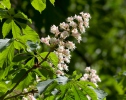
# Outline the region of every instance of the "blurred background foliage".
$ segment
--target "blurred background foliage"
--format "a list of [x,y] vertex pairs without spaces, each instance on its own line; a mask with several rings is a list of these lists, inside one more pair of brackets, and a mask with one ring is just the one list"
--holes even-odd
[[[97,69],[98,73],[99,74],[102,81],[103,82],[99,83],[99,87],[108,93],[107,100],[120,100],[118,95],[122,95],[125,94],[126,89],[125,88],[125,84],[122,85],[117,83],[116,79],[119,79],[118,80],[123,77],[118,77],[116,76],[117,74],[126,70],[126,0],[56,0],[54,6],[48,1],[50,0],[45,0],[47,5],[46,9],[41,13],[41,14],[32,7],[30,3],[30,0],[10,0],[12,4],[16,11],[21,11],[25,13],[28,17],[32,19],[33,22],[31,26],[39,34],[40,38],[46,36],[50,34],[50,26],[54,24],[58,25],[65,20],[68,16],[73,16],[76,14],[78,14],[83,11],[91,14],[90,27],[83,36],[83,39],[81,43],[76,45],[77,46],[76,50],[72,53],[72,57],[68,74],[70,74],[76,69],[81,72],[84,72],[84,68],[87,66],[90,66],[96,69]],[[124,83],[126,82],[126,78],[123,82]],[[2,26],[2,23],[0,23],[0,26]],[[46,48],[42,49],[45,50]]]

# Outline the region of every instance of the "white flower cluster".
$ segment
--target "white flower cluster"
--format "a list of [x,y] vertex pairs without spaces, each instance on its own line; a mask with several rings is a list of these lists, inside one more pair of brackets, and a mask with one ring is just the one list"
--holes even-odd
[[85,80],[83,81],[87,80],[93,83],[97,86],[98,86],[97,83],[97,82],[101,82],[101,80],[97,74],[96,75],[96,70],[89,68],[91,67],[86,67],[85,69],[85,73],[86,72],[80,80]]
[[68,65],[67,67],[66,63],[70,63],[71,55],[70,56],[70,51],[72,51],[76,48],[74,43],[71,41],[66,40],[66,38],[68,38],[70,36],[74,37],[78,42],[79,44],[81,40],[82,40],[81,35],[80,33],[84,33],[85,32],[85,28],[88,28],[89,26],[89,19],[91,18],[89,13],[85,13],[81,12],[80,15],[76,15],[72,17],[72,16],[67,18],[67,22],[63,22],[58,26],[52,25],[50,31],[52,33],[56,36],[51,38],[50,36],[49,36],[45,38],[41,38],[41,42],[47,44],[45,45],[52,46],[56,45],[58,46],[56,50],[54,51],[58,57],[59,59],[58,69],[56,73],[59,75],[64,75],[63,69],[64,70],[68,71]]

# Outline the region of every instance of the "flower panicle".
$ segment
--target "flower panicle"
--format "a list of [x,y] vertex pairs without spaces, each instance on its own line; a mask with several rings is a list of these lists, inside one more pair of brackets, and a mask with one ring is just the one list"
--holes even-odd
[[59,62],[57,66],[58,70],[57,68],[56,74],[59,75],[64,75],[64,70],[68,71],[68,67],[67,64],[70,63],[71,56],[70,53],[72,51],[76,48],[75,43],[72,42],[74,41],[70,41],[67,39],[65,39],[71,36],[75,38],[78,42],[79,44],[82,39],[81,34],[81,33],[85,33],[86,28],[89,28],[89,19],[91,18],[89,13],[87,13],[81,12],[80,15],[77,15],[69,17],[66,20],[66,22],[63,22],[58,25],[60,26],[53,25],[51,26],[50,31],[51,33],[55,35],[54,37],[50,37],[50,36],[43,38],[42,36],[41,41],[41,42],[46,44],[47,45],[51,47],[51,46],[58,45],[55,47],[57,47],[54,51],[54,53],[58,56]]

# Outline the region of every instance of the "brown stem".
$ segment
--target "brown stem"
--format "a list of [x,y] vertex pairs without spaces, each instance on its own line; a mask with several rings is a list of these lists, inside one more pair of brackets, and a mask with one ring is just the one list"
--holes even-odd
[[31,90],[31,91],[23,93],[18,94],[13,96],[8,97],[3,100],[5,100],[18,97],[18,96],[25,95],[30,93],[34,93],[32,94],[37,93],[39,92],[36,90]]

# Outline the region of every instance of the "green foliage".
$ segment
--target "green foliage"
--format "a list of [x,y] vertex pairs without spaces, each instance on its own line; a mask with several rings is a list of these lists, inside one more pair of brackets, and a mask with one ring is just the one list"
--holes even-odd
[[[23,9],[17,9],[15,5],[16,4],[10,4],[14,2],[13,1],[13,0],[10,2],[10,0],[0,0],[0,20],[2,20],[2,31],[1,31],[3,39],[0,39],[0,90],[0,100],[15,98],[16,100],[20,100],[29,93],[34,94],[34,90],[38,89],[37,90],[38,93],[36,97],[39,100],[54,100],[52,99],[61,100],[88,100],[87,96],[91,97],[92,100],[97,100],[97,98],[100,100],[104,100],[107,95],[106,93],[100,90],[98,90],[96,86],[92,83],[88,81],[79,81],[83,74],[76,72],[78,71],[74,71],[72,75],[67,74],[64,76],[57,76],[56,72],[58,68],[57,69],[58,62],[59,64],[59,59],[55,53],[51,51],[54,49],[55,51],[55,48],[50,48],[50,51],[46,52],[45,51],[46,47],[41,44],[40,42],[39,35],[33,26],[32,19],[34,22],[34,20],[30,15],[26,14],[25,15],[25,10],[23,13]],[[31,0],[29,1],[21,1],[23,5],[22,4],[22,8],[25,5],[31,4],[35,10],[39,11],[41,13],[47,7],[46,4],[51,3],[52,7],[54,5],[55,1],[56,0],[48,0],[50,1],[42,0]],[[33,12],[29,10],[29,14],[33,13],[32,17],[37,15]],[[125,78],[122,82],[124,86],[125,87],[124,83]],[[29,92],[24,91],[26,88]],[[50,12],[52,13],[51,10],[50,8]],[[49,13],[47,8],[47,12]],[[37,19],[38,21],[41,19]],[[30,16],[31,18],[27,17]]]

